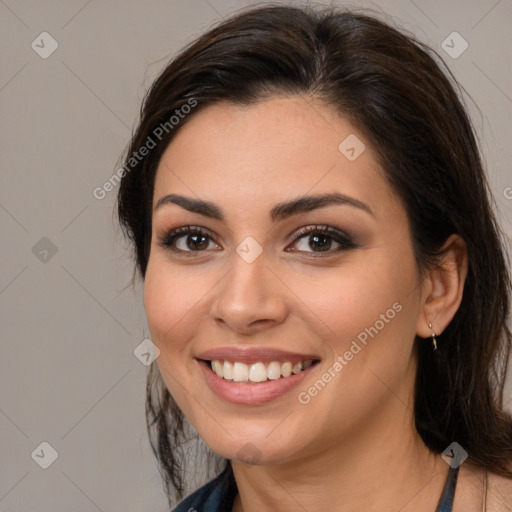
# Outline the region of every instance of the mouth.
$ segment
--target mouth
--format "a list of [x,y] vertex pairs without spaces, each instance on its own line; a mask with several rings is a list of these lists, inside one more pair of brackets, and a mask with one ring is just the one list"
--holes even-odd
[[267,363],[260,361],[250,364],[238,361],[233,361],[214,359],[216,360],[204,361],[209,367],[211,371],[224,380],[239,383],[245,383],[256,384],[269,381],[287,378],[292,375],[296,375],[319,363],[319,360],[309,359],[293,363],[290,361],[271,361]]
[[241,349],[234,347],[214,349],[197,355],[196,359],[203,374],[207,385],[222,400],[237,404],[258,405],[274,400],[288,393],[307,377],[309,373],[314,371],[321,361],[318,356],[309,354],[299,354],[264,348]]

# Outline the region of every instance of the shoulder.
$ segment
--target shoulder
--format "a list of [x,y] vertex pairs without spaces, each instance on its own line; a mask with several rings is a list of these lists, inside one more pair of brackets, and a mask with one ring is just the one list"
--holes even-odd
[[[462,464],[456,491],[456,499],[454,505],[454,512],[463,511],[477,511],[486,510],[486,512],[512,512],[512,478],[502,476],[493,472],[487,472],[487,491],[485,499],[485,480],[484,470],[480,467],[470,464]],[[484,509],[484,501],[486,505]]]
[[487,494],[488,512],[510,512],[512,509],[512,478],[508,478],[494,473],[488,473],[488,490]]
[[227,466],[218,476],[197,490],[180,502],[172,512],[231,512],[234,500],[237,492],[231,467]]

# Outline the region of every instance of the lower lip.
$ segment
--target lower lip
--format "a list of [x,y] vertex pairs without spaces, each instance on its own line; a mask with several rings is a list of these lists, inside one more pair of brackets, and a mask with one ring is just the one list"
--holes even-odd
[[208,363],[202,360],[197,360],[200,367],[210,388],[218,397],[231,403],[249,405],[257,405],[266,403],[276,399],[284,395],[300,384],[309,372],[318,366],[318,362],[298,374],[258,383],[243,383],[225,380],[212,371]]

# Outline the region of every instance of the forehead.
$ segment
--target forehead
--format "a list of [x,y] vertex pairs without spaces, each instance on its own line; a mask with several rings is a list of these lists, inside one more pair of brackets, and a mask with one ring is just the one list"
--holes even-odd
[[392,194],[369,144],[355,128],[332,108],[311,98],[295,96],[291,97],[275,97],[247,106],[222,103],[209,106],[198,112],[178,131],[161,158],[156,176],[154,202],[163,194],[181,193],[233,204],[238,209],[254,210],[255,205],[276,203],[284,199],[301,195],[336,191],[368,201],[382,200],[384,195],[391,198]]

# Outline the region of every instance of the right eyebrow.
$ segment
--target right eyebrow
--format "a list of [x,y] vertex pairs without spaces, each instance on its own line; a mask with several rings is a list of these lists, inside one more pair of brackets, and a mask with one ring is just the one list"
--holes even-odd
[[[270,211],[270,216],[273,222],[285,219],[292,216],[335,204],[352,206],[361,210],[373,216],[374,214],[369,206],[365,203],[355,198],[336,192],[312,196],[302,196],[289,201],[276,204]],[[154,210],[155,211],[168,204],[175,204],[189,211],[221,221],[225,221],[225,215],[219,207],[211,202],[175,194],[170,194],[160,198],[156,204]]]
[[222,221],[224,220],[224,216],[220,208],[210,202],[175,194],[170,194],[160,198],[155,206],[154,211],[156,211],[165,205],[171,204],[175,204],[191,212],[196,213]]

